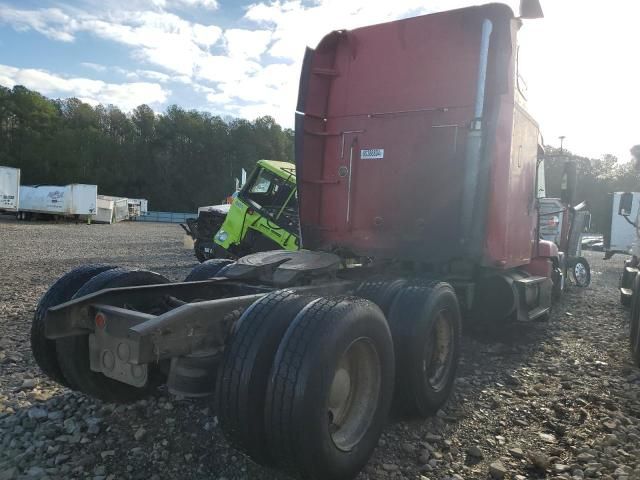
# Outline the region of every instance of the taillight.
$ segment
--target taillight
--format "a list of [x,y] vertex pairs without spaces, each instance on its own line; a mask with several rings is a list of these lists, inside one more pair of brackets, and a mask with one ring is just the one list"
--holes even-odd
[[102,329],[105,327],[106,323],[106,318],[104,314],[100,313],[97,313],[95,317],[95,324],[98,328]]

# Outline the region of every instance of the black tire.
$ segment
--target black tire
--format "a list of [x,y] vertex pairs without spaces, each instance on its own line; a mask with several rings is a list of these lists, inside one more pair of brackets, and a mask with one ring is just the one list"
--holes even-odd
[[290,290],[282,290],[270,293],[251,305],[237,322],[224,353],[218,377],[216,412],[222,429],[226,437],[234,447],[245,452],[258,463],[265,465],[271,465],[264,424],[265,397],[271,367],[281,340],[290,323],[301,310],[316,297],[302,296]]
[[193,281],[206,280],[214,277],[225,267],[235,262],[231,260],[225,259],[209,259],[193,268],[184,281],[186,282]]
[[[389,319],[396,355],[396,379],[395,404],[401,413],[426,417],[433,414],[445,404],[453,388],[460,352],[461,317],[457,297],[453,288],[447,283],[434,281],[426,284],[408,286],[396,297],[391,308]],[[436,345],[441,342],[442,358],[436,359]],[[426,376],[439,364],[440,368],[430,377]],[[446,343],[447,349],[442,348]]]
[[584,288],[590,285],[591,278],[590,265],[586,259],[582,257],[576,257],[571,263],[571,273],[573,281],[576,286]]
[[[102,400],[110,402],[123,402],[134,401],[147,396],[156,388],[161,378],[159,368],[149,365],[149,380],[145,387],[138,388],[112,379],[90,369],[89,342],[89,335],[81,335],[62,338],[56,341],[57,358],[62,372],[67,380],[70,388]],[[107,288],[111,288],[168,283],[168,279],[160,274],[144,270],[129,270],[121,268],[115,268],[101,273],[90,280],[74,294],[75,299]]]
[[630,345],[633,361],[640,367],[640,276],[636,276],[634,279],[632,289],[631,307],[630,318]]
[[378,279],[376,280],[369,280],[360,284],[354,293],[355,296],[367,299],[375,303],[383,312],[386,316],[389,314],[390,308],[396,296],[406,284],[408,282],[403,279],[390,280],[386,279]]
[[46,292],[41,298],[37,306],[32,322],[30,333],[31,348],[35,361],[45,375],[57,383],[68,387],[68,383],[61,372],[56,353],[56,341],[45,338],[45,315],[48,309],[72,299],[75,293],[88,281],[95,276],[107,270],[116,268],[113,266],[95,264],[97,265],[83,265],[68,272],[58,279]]
[[[305,307],[296,317],[289,327],[279,347],[273,364],[266,397],[265,424],[270,451],[278,466],[302,478],[322,480],[340,480],[354,478],[367,462],[375,447],[387,418],[393,396],[394,364],[393,344],[388,325],[379,307],[364,298],[319,298]],[[354,368],[349,377],[346,395],[339,403],[346,408],[338,417],[332,415],[336,400],[333,389],[338,378],[345,378],[342,374],[345,358],[349,360],[346,364]],[[351,361],[352,354],[359,356],[357,361]],[[335,425],[343,421],[342,428]]]
[[194,242],[194,254],[197,260],[201,263],[202,263],[208,260],[209,258],[201,244],[200,240],[196,239]]

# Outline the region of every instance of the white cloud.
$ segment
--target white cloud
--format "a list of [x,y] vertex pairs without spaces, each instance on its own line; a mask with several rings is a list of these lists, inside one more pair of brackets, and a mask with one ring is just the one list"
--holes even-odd
[[257,59],[266,51],[271,40],[272,34],[271,30],[257,30],[235,29],[229,29],[224,32],[224,36],[226,41],[228,55],[233,58],[248,58]]
[[179,7],[179,6],[192,8],[197,7],[214,10],[219,8],[218,0],[152,0],[153,4],[161,8]]
[[173,14],[165,12],[138,12],[134,15],[130,13],[119,18],[107,20],[99,19],[89,19],[82,22],[82,27],[96,36],[135,47],[134,55],[140,59],[165,68],[170,71],[183,75],[192,75],[194,66],[199,58],[208,54],[208,49],[221,37],[222,31],[219,27],[190,23]]
[[66,78],[38,69],[23,69],[0,64],[0,84],[10,87],[20,84],[49,96],[77,97],[84,101],[94,104],[100,103],[116,105],[125,111],[129,111],[141,104],[162,104],[171,93],[157,83],[139,82],[117,84],[79,77]]
[[210,55],[208,56],[203,56],[197,60],[197,64],[195,72],[195,76],[200,79],[212,82],[239,82],[256,73],[262,68],[260,64],[254,61],[243,59],[232,58],[228,56],[220,55]]
[[[0,22],[9,24],[19,31],[34,30],[53,39],[68,42],[74,41],[78,33],[83,32],[111,41],[131,46],[136,58],[162,67],[181,75],[192,75],[194,67],[200,57],[209,55],[209,49],[222,37],[222,29],[217,26],[189,22],[172,13],[164,11],[118,11],[101,17],[80,12],[75,12],[73,17],[59,9],[21,10],[0,4]],[[205,4],[211,7],[215,2],[207,1],[179,0],[187,5]]]
[[12,25],[17,31],[23,31],[32,29],[52,39],[65,42],[70,42],[74,40],[72,33],[75,26],[75,21],[68,15],[58,8],[51,8],[36,10],[20,10],[12,8],[6,5],[0,4],[0,23],[6,23]]
[[187,7],[203,7],[209,9],[217,9],[219,6],[217,0],[175,0],[169,3],[181,4]]
[[81,62],[81,65],[85,67],[93,70],[99,72],[103,72],[107,70],[107,67],[103,65],[91,62]]

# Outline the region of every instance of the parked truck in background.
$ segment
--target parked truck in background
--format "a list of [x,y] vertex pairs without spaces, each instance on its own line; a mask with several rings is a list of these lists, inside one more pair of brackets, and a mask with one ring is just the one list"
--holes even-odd
[[[620,202],[626,192],[614,192],[609,195],[608,225],[604,232],[603,239],[603,247],[606,259],[612,258],[616,254],[632,255],[633,244],[637,241],[636,227],[623,216],[619,214]],[[633,200],[627,219],[636,219],[640,210],[640,192],[631,192]]]
[[63,186],[41,185],[27,186],[23,184],[20,188],[20,206],[18,215],[19,219],[28,219],[39,216],[46,216],[67,217],[82,220],[86,220],[95,215],[97,206],[97,186],[85,184],[72,184]]
[[[620,292],[620,300],[623,306],[630,307],[630,346],[634,362],[640,367],[640,277],[638,273],[640,269],[640,213],[637,208],[638,193],[626,192],[621,194],[618,200],[617,213],[622,219],[633,227],[635,238],[631,246],[631,258],[625,260],[620,278],[619,288]],[[636,166],[640,166],[640,153],[636,158]]]
[[180,225],[193,240],[195,256],[201,262],[216,258],[238,258],[251,253],[277,249],[294,250],[299,249],[299,226],[295,166],[289,163],[270,160],[259,160],[247,181],[233,197],[231,204],[202,207],[198,209],[198,219],[187,219],[187,225]]
[[20,181],[20,169],[2,166],[0,166],[0,212],[9,212],[14,213],[18,211],[19,207]]
[[[517,35],[524,17],[541,17],[540,3],[526,0],[518,17],[503,3],[467,8],[330,33],[313,49],[307,49],[302,68],[296,116],[296,176],[303,250],[260,252],[232,260],[214,260],[195,267],[187,282],[172,283],[156,272],[87,265],[65,274],[40,300],[32,326],[31,347],[39,366],[51,378],[71,388],[106,401],[131,401],[148,395],[159,383],[166,382],[170,391],[186,396],[215,394],[216,412],[222,429],[231,443],[258,462],[303,478],[329,480],[354,478],[367,461],[378,442],[392,403],[406,415],[428,417],[444,405],[452,390],[459,358],[462,321],[477,328],[502,328],[547,317],[551,308],[554,270],[560,263],[557,245],[540,239],[537,168],[542,152],[538,125],[527,112],[518,81]],[[245,204],[247,218],[250,210],[270,206],[257,197]]]

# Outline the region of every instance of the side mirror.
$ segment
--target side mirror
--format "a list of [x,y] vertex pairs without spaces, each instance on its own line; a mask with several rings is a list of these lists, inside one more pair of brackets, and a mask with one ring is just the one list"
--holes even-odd
[[630,216],[632,212],[633,200],[633,193],[626,192],[621,195],[619,205],[618,214],[624,216]]
[[566,162],[565,165],[561,183],[561,200],[566,204],[572,205],[575,200],[577,180],[577,170],[575,162]]

